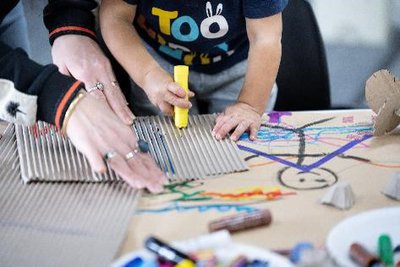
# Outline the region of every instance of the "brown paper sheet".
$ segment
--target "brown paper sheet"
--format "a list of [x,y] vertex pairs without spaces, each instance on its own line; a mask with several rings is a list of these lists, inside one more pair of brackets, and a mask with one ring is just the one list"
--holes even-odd
[[[357,213],[377,208],[399,205],[399,202],[385,197],[381,192],[395,171],[400,171],[400,145],[398,133],[381,137],[372,137],[374,113],[370,110],[346,110],[340,111],[277,113],[266,118],[267,127],[262,127],[256,144],[243,139],[237,144],[250,151],[241,151],[242,156],[247,159],[250,171],[228,175],[202,183],[199,181],[186,183],[180,186],[170,187],[163,195],[142,197],[138,213],[130,226],[128,235],[120,254],[143,247],[143,239],[152,234],[168,241],[189,239],[208,232],[208,223],[212,220],[233,214],[264,208],[270,209],[273,219],[271,226],[241,232],[233,235],[233,240],[270,249],[290,248],[298,242],[305,240],[310,241],[317,245],[323,245],[330,229],[340,221]],[[341,210],[318,203],[322,197],[336,181],[349,181],[355,196],[355,205],[349,210]],[[283,194],[277,199],[267,199],[277,188]],[[245,195],[242,199],[235,199],[231,196]],[[221,198],[217,194],[227,194],[231,197]],[[255,157],[256,149],[262,156]]]

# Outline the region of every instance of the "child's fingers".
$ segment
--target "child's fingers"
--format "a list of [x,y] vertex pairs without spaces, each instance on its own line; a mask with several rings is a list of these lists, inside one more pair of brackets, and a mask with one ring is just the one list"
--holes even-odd
[[190,98],[195,96],[195,93],[194,92],[189,90],[188,93],[188,97]]
[[240,137],[249,127],[249,123],[244,121],[241,121],[237,126],[234,132],[233,132],[231,136],[231,140],[236,141],[240,138]]
[[176,95],[168,91],[164,97],[165,101],[170,104],[174,106],[176,106],[182,108],[187,108],[185,109],[191,108],[192,104],[187,100],[184,98],[177,97]]
[[162,101],[162,103],[158,106],[161,111],[166,115],[169,116],[173,116],[173,108],[169,103]]
[[[216,133],[219,132],[220,129],[229,118],[230,117],[223,115],[225,114],[221,114],[217,117],[215,125],[212,132],[213,136],[217,137],[216,136]],[[217,139],[219,139],[218,137]]]
[[259,127],[259,126],[253,123],[253,124],[250,125],[250,140],[253,141],[257,139],[257,135]]
[[174,82],[172,82],[167,85],[167,90],[172,93],[181,98],[185,98],[186,97],[186,93],[184,89],[178,84]]
[[238,123],[236,120],[226,120],[215,133],[215,138],[219,140],[225,138],[228,133],[239,124]]

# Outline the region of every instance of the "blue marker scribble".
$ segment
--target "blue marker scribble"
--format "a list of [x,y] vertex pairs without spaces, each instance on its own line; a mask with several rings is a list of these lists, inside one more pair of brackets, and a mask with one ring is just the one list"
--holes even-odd
[[251,206],[247,206],[238,204],[212,204],[190,205],[183,205],[177,202],[173,202],[165,207],[156,209],[140,209],[136,212],[141,213],[152,213],[156,214],[169,212],[174,211],[180,212],[197,211],[202,213],[210,211],[215,210],[222,213],[227,212],[233,210],[237,212],[244,212],[249,213],[260,209]]

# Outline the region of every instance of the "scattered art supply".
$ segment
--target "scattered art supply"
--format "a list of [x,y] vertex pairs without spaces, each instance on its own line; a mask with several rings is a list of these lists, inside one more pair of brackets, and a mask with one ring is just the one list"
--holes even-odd
[[193,259],[188,255],[172,247],[166,243],[157,238],[153,237],[148,237],[145,241],[145,247],[152,252],[153,252],[158,256],[163,259],[172,263],[176,266],[186,267],[195,266],[195,260]]
[[349,253],[351,259],[356,262],[359,266],[364,267],[370,267],[374,265],[375,264],[379,263],[379,258],[375,255],[369,251],[362,245],[358,243],[354,243],[350,246],[350,250]]
[[392,243],[390,238],[389,235],[383,234],[378,238],[378,252],[381,263],[385,265],[392,266],[394,263],[394,256]]
[[83,266],[108,267],[115,256],[126,233],[126,229],[131,221],[139,195],[139,191],[133,189],[124,183],[34,183],[26,185],[20,180],[20,167],[16,141],[13,124],[9,126],[0,142],[0,261],[0,266]]
[[290,253],[289,258],[291,261],[292,262],[297,264],[298,263],[301,261],[302,254],[307,250],[312,250],[314,249],[314,245],[313,244],[309,242],[304,241],[296,244],[293,248]]
[[382,135],[390,132],[400,124],[400,81],[387,70],[381,70],[376,72],[367,80],[365,89],[366,99],[369,106],[377,115],[374,126],[374,135]]
[[400,172],[395,172],[386,186],[383,191],[383,195],[384,194],[389,197],[396,200],[400,200]]
[[[180,85],[185,91],[186,95],[186,100],[188,100],[188,85],[189,67],[184,65],[177,65],[179,66],[174,66],[174,81]],[[188,124],[188,109],[185,109],[174,106],[174,116],[175,126],[178,128],[186,128]]]
[[261,210],[257,210],[249,213],[238,213],[240,214],[224,217],[210,222],[208,227],[210,232],[212,232],[220,230],[225,229],[232,233],[244,230],[262,226],[266,226],[270,224],[272,220],[272,216],[269,210],[265,209]]
[[340,209],[349,209],[353,206],[355,202],[355,198],[349,182],[345,181],[340,181],[332,187],[329,190],[323,197],[320,203],[330,205]]
[[[247,170],[247,166],[240,156],[236,144],[228,138],[220,141],[215,140],[211,134],[216,115],[197,115],[189,117],[190,126],[184,129],[176,129],[171,118],[159,116],[147,117],[137,117],[134,123],[133,128],[139,139],[146,140],[149,145],[149,152],[159,166],[167,175],[171,182],[198,179]],[[39,181],[46,181],[50,182],[61,181],[76,181],[85,182],[108,181],[121,181],[120,177],[109,168],[105,174],[99,174],[93,171],[85,157],[77,151],[68,138],[62,135],[52,126],[39,121],[35,126],[31,127],[16,126],[18,149],[21,160],[21,171],[24,182]]]
[[240,255],[234,259],[229,265],[229,267],[246,267],[248,265],[248,261],[247,257],[243,256],[244,255]]

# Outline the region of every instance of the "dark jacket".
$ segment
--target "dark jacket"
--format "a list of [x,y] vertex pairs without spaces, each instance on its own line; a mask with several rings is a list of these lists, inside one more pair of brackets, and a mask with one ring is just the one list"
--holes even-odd
[[[35,118],[31,113],[36,111],[36,119],[45,121],[54,124],[61,129],[66,111],[79,90],[83,88],[83,84],[71,77],[60,74],[56,66],[51,64],[44,66],[40,65],[29,59],[26,53],[21,49],[13,49],[5,44],[0,42],[0,79],[10,80],[11,83],[4,81],[0,84],[0,118],[13,122],[19,122],[31,124],[33,121],[26,118],[28,117]],[[0,3],[0,24],[6,15],[19,1],[3,0]],[[68,2],[66,1],[50,1],[53,2]],[[37,104],[37,111],[34,109]]]

